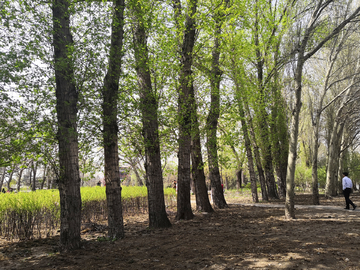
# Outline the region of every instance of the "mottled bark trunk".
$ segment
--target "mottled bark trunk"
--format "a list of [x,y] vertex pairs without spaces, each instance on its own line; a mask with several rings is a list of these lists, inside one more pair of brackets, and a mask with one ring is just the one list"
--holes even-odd
[[[245,113],[241,99],[240,88],[238,85],[236,85],[237,91],[240,118],[242,127],[241,127],[243,134],[244,142],[248,163],[248,167],[250,176],[251,190],[253,202],[259,202],[257,190],[256,176],[255,172],[254,165],[253,155],[251,147],[251,143],[249,135],[248,127],[247,123],[245,119]],[[263,184],[265,184],[265,182],[263,179]],[[264,197],[263,195],[263,199],[264,201]],[[265,186],[264,189],[266,190]]]
[[[250,177],[251,188],[252,198],[253,202],[259,202],[257,190],[256,176],[254,166],[253,156],[251,148],[251,144],[250,139],[248,135],[247,125],[245,121],[246,120],[241,120],[242,124],[243,137],[244,137],[246,153],[248,161],[248,165]],[[261,189],[266,191],[265,186],[264,189]],[[264,195],[263,196],[263,200],[265,200]],[[265,195],[265,197],[267,201],[267,197]],[[263,180],[263,184],[264,186],[264,182]],[[243,116],[242,119],[244,119]]]
[[29,169],[28,168],[29,176],[29,180],[28,184],[30,188],[31,191],[32,187],[32,167],[31,169],[32,164],[32,162]]
[[241,168],[238,172],[237,170],[236,177],[236,189],[241,189],[242,187],[242,170]]
[[8,190],[10,190],[11,186],[12,177],[13,177],[14,170],[12,170],[9,175],[9,178],[7,184]]
[[265,175],[268,193],[269,198],[272,199],[277,199],[279,198],[276,187],[274,172],[273,163],[272,165],[273,159],[271,153],[271,148],[269,145],[267,148],[267,154],[265,154]]
[[[284,119],[284,124],[272,125],[271,129],[272,139],[274,143],[274,156],[273,154],[278,187],[278,192],[279,198],[286,198],[286,171],[287,167],[288,145],[288,139],[286,123]],[[279,115],[273,115],[273,118],[279,118]],[[275,119],[272,121],[276,121]]]
[[148,57],[147,39],[145,31],[144,19],[138,2],[135,3],[133,12],[135,24],[133,30],[133,36],[136,65],[136,69],[140,94],[140,108],[142,115],[143,133],[145,149],[145,165],[147,182],[149,218],[149,228],[161,228],[170,227],[171,225],[166,213],[164,195],[164,190],[160,150],[158,116],[158,103],[156,95],[152,88]]
[[70,10],[69,12],[70,1],[66,0],[54,0],[52,8],[53,14],[53,33],[54,61],[56,85],[56,106],[58,126],[58,130],[57,137],[59,145],[59,161],[60,165],[59,176],[60,208],[60,240],[61,250],[70,250],[80,248],[81,204],[78,147],[77,124],[77,112],[78,92],[76,88],[73,66],[72,51],[74,45],[70,31]]
[[248,125],[250,126],[249,131],[249,132],[251,136],[253,148],[253,152],[257,169],[262,195],[262,199],[263,201],[267,201],[269,200],[266,182],[265,176],[261,160],[261,156],[260,153],[259,148],[256,142],[256,137],[255,135],[254,128],[252,125],[252,119],[250,115],[249,109],[247,106],[247,114],[246,116],[248,120]]
[[294,201],[294,185],[295,171],[297,155],[297,145],[299,126],[299,117],[302,104],[301,101],[302,81],[302,73],[303,69],[304,61],[303,55],[299,55],[297,65],[298,65],[296,70],[295,79],[296,88],[295,89],[295,103],[292,111],[291,118],[289,149],[288,164],[286,180],[287,180],[286,188],[285,213],[285,218],[290,219],[295,218]]
[[279,198],[284,199],[286,196],[286,172],[287,164],[282,164],[284,165],[279,164],[281,165],[276,165],[276,169],[275,167],[277,179],[278,189]]
[[[190,195],[190,170],[191,136],[191,130],[192,118],[191,114],[193,110],[191,107],[196,102],[192,99],[191,94],[192,80],[193,82],[192,73],[193,51],[195,40],[195,32],[196,28],[195,21],[195,17],[197,6],[197,0],[188,1],[189,9],[188,7],[189,13],[186,17],[180,60],[181,64],[180,77],[180,86],[178,99],[179,119],[179,142],[178,165],[178,182],[177,205],[177,212],[176,219],[192,219],[194,216],[191,208]],[[181,8],[180,1],[174,0],[175,16],[179,16],[181,13]],[[182,29],[177,21],[178,30]]]
[[[191,156],[192,164],[192,170],[193,180],[195,185],[196,203],[196,209],[201,211],[210,213],[214,211],[210,203],[207,189],[206,184],[206,180],[204,170],[204,165],[202,157],[201,148],[200,133],[198,119],[197,117],[196,106],[193,113],[192,134]],[[192,94],[194,98],[194,90]]]
[[336,119],[333,129],[331,137],[328,151],[327,168],[326,180],[325,195],[328,196],[337,196],[337,177],[339,161],[339,157],[341,145],[341,140],[343,133],[344,123],[339,123]]
[[[344,136],[342,136],[341,143],[339,149],[338,171],[337,170],[336,184],[337,194],[342,194],[343,190],[342,185],[342,179],[344,170],[343,166],[344,162],[343,163],[344,155],[344,151],[342,151],[341,146],[342,145],[344,145]],[[353,182],[353,188],[354,186],[354,180]]]
[[217,136],[218,121],[220,113],[220,85],[222,73],[220,69],[220,65],[219,61],[220,57],[220,46],[221,24],[221,14],[216,14],[215,19],[215,24],[216,26],[214,38],[214,45],[212,55],[212,63],[210,77],[210,84],[211,90],[210,99],[210,108],[206,123],[207,135],[207,142],[206,144],[208,152],[209,176],[210,176],[211,188],[213,196],[213,202],[216,207],[222,209],[228,206],[227,205],[224,195],[223,189],[221,185],[221,180],[219,170],[219,165],[217,147],[218,149]]
[[318,182],[318,156],[319,140],[319,136],[320,114],[319,112],[316,116],[315,124],[314,131],[314,139],[313,150],[312,171],[312,203],[315,205],[320,205],[319,193]]
[[33,174],[32,181],[31,190],[34,191],[36,190],[36,182],[37,168],[38,164],[37,162],[33,162],[32,165],[32,176]]
[[117,117],[118,109],[119,87],[119,81],[120,77],[122,60],[124,8],[125,8],[124,0],[115,0],[113,4],[113,14],[111,30],[111,40],[108,71],[104,79],[104,85],[102,93],[103,99],[102,107],[103,111],[103,135],[105,170],[106,193],[108,213],[108,234],[111,239],[118,239],[124,237],[124,230],[122,210],[121,190],[118,149],[118,130]]
[[2,190],[4,181],[6,173],[6,169],[5,167],[1,168],[3,169],[1,174],[0,181],[0,193]]
[[[19,193],[21,186],[21,181],[23,172],[25,168],[20,168],[19,175],[18,175],[17,190]],[[0,189],[1,191],[1,186]]]

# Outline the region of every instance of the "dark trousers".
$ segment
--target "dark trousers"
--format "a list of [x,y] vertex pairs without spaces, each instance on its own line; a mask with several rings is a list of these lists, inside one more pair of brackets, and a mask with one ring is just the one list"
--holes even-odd
[[346,209],[350,209],[349,208],[350,203],[353,207],[355,207],[354,203],[351,201],[349,197],[350,197],[351,189],[349,188],[347,188],[343,190],[343,194],[345,198],[346,204]]

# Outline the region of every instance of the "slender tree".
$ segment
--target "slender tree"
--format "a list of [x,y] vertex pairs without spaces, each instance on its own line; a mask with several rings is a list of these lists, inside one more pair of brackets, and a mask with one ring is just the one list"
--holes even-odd
[[59,180],[60,202],[60,219],[61,223],[60,228],[60,243],[62,250],[70,250],[80,248],[81,202],[78,152],[77,125],[77,112],[78,92],[76,88],[73,63],[72,58],[73,40],[70,30],[70,1],[66,0],[54,0],[52,4],[53,22],[53,33],[54,63],[56,83],[56,106],[58,125],[58,132],[57,137],[59,145],[59,151],[60,171]]
[[[198,118],[197,113],[196,101],[192,107],[192,122],[191,151],[192,173],[193,177],[192,179],[195,185],[195,189],[197,210],[199,210],[210,213],[214,211],[210,203],[209,199],[204,170],[204,163],[202,157],[201,146],[200,131]],[[192,84],[191,91],[191,96],[195,101],[195,94],[194,87]]]
[[158,113],[158,99],[155,92],[153,91],[150,71],[146,29],[145,13],[147,9],[146,4],[136,1],[131,2],[131,11],[133,15],[133,40],[136,64],[136,71],[138,80],[140,100],[140,108],[142,116],[142,123],[143,127],[142,132],[144,138],[145,152],[145,164],[148,195],[149,219],[149,228],[162,228],[171,226],[165,209],[163,177],[162,173],[160,149]]
[[103,101],[102,105],[103,113],[103,142],[104,148],[105,170],[106,193],[108,212],[108,233],[110,238],[117,239],[124,237],[124,231],[121,196],[121,189],[119,165],[118,140],[118,130],[117,115],[118,111],[119,83],[122,60],[123,39],[124,15],[125,4],[124,0],[114,0],[113,5],[113,15],[111,29],[111,39],[108,70],[104,79],[104,85],[102,93]]
[[[191,140],[191,130],[192,118],[191,114],[194,110],[190,107],[194,105],[194,101],[191,94],[193,78],[192,72],[193,54],[193,50],[195,42],[195,37],[196,25],[195,16],[197,8],[197,0],[189,0],[187,8],[188,10],[186,15],[183,33],[183,37],[180,54],[180,68],[179,81],[178,106],[179,135],[178,170],[178,179],[177,183],[178,187],[177,200],[177,212],[176,219],[183,219],[188,220],[194,217],[191,207],[190,196],[190,178],[191,170],[190,166]],[[182,8],[179,0],[173,0],[174,11],[178,32],[183,28],[181,25]]]
[[212,195],[215,206],[221,209],[226,207],[227,205],[224,195],[223,189],[221,185],[220,173],[219,170],[217,134],[218,125],[218,121],[220,114],[220,87],[222,72],[220,66],[221,44],[222,24],[224,23],[225,15],[224,9],[226,9],[230,1],[224,1],[224,3],[219,3],[213,14],[215,24],[214,35],[214,45],[213,45],[211,69],[209,73],[211,90],[210,97],[210,107],[206,122],[207,124],[207,147],[208,153],[209,173]]
[[[322,25],[321,22],[324,14],[331,6],[336,1],[332,1],[318,1],[313,4],[310,10],[311,14],[302,35],[296,45],[293,54],[295,58],[296,65],[294,77],[295,90],[294,88],[295,96],[294,103],[292,107],[290,133],[288,162],[287,173],[286,199],[285,206],[285,217],[288,219],[295,218],[294,203],[294,182],[297,153],[297,144],[299,129],[299,117],[302,104],[302,81],[303,69],[306,61],[310,58],[323,47],[325,43],[335,36],[349,23],[358,16],[360,10],[360,6],[355,9],[350,15],[344,17],[344,20],[330,30],[329,34],[319,40],[316,44],[309,48],[309,43],[318,28]],[[329,16],[325,16],[326,19]]]

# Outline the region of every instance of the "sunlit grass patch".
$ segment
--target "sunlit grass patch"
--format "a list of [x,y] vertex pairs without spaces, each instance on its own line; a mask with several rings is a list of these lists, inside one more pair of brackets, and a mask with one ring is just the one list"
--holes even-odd
[[[58,190],[39,190],[32,192],[9,193],[1,194],[0,205],[0,235],[9,240],[14,239],[27,239],[47,237],[55,234],[60,225],[60,198]],[[94,222],[107,219],[106,187],[85,187],[81,188],[82,208],[82,222]],[[148,211],[147,200],[147,187],[122,187],[122,197],[123,213],[144,213]],[[176,205],[176,196],[175,191],[170,188],[164,190],[166,205]]]

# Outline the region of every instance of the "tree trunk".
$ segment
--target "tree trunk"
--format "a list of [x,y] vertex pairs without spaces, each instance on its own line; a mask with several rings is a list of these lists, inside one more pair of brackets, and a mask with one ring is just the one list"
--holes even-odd
[[275,171],[276,169],[277,180],[279,197],[280,199],[284,199],[286,196],[286,172],[287,164],[279,164],[281,165],[276,165]]
[[[25,168],[20,168],[19,175],[18,175],[17,190],[19,193],[21,186],[21,181],[23,172]],[[1,191],[1,186],[0,189]]]
[[215,206],[220,209],[227,207],[221,182],[219,170],[218,154],[217,149],[218,148],[217,137],[218,120],[220,115],[220,85],[222,72],[220,69],[220,40],[222,20],[223,16],[222,7],[220,6],[219,10],[215,12],[215,26],[214,43],[212,55],[212,65],[210,75],[210,84],[211,90],[210,99],[210,108],[206,123],[207,135],[207,142],[206,144],[208,152],[208,156],[209,172],[214,203]]
[[32,189],[32,171],[31,167],[32,165],[32,161],[29,169],[28,167],[29,177],[29,185],[31,191]]
[[44,165],[44,169],[43,180],[42,180],[40,189],[43,189],[44,187],[44,185],[46,181],[47,166],[48,165]]
[[1,168],[3,169],[3,171],[0,178],[0,193],[2,190],[4,181],[6,173],[6,168],[5,167]]
[[[251,143],[249,133],[249,128],[245,118],[248,116],[245,112],[245,103],[244,96],[241,90],[241,85],[240,85],[237,72],[234,69],[233,74],[233,78],[235,83],[236,91],[236,97],[238,104],[240,118],[241,124],[241,129],[243,133],[245,150],[246,150],[246,154],[248,162],[248,166],[250,177],[252,196],[253,202],[259,202],[257,191],[256,174],[255,175],[254,161]],[[268,200],[266,191],[265,182],[264,178],[261,178],[262,192],[263,192],[262,197],[263,200]],[[259,177],[263,177],[263,173],[261,168],[262,167],[258,168]],[[249,122],[251,125],[251,117]],[[235,67],[235,63],[233,62],[233,63]],[[254,151],[255,154],[255,148]]]
[[60,165],[59,180],[60,204],[60,244],[62,250],[70,250],[80,248],[81,203],[78,149],[77,124],[77,112],[78,92],[76,88],[73,67],[72,55],[73,43],[72,36],[70,32],[70,13],[69,9],[70,1],[66,0],[54,0],[52,8],[53,14],[53,34],[54,60],[56,84],[56,95],[57,101],[56,106],[58,125],[58,130],[57,137],[59,145],[59,161]]
[[123,32],[123,26],[124,20],[123,16],[125,5],[124,0],[114,0],[113,7],[113,14],[111,30],[111,40],[108,71],[104,79],[104,85],[102,93],[103,97],[102,110],[103,108],[103,134],[105,169],[105,174],[106,192],[108,212],[108,236],[112,239],[119,239],[124,237],[124,230],[122,210],[121,190],[118,149],[118,132],[117,115],[118,111],[119,83],[122,62]]
[[241,169],[237,171],[236,176],[236,189],[241,189],[242,187],[242,169]]
[[313,150],[312,171],[312,201],[314,205],[319,205],[320,203],[319,195],[318,182],[318,174],[317,176],[318,170],[318,155],[319,141],[319,137],[320,113],[318,113],[316,117],[316,123],[314,129],[314,139]]
[[[31,168],[33,173],[31,189],[33,191],[37,190],[36,189],[36,178],[37,170],[38,162],[33,162],[32,163],[32,168]],[[33,164],[35,163],[35,165]]]
[[273,159],[271,153],[271,148],[272,147],[268,146],[267,153],[264,158],[265,158],[265,177],[267,186],[268,194],[269,198],[273,199],[277,199],[279,198],[276,187],[273,164],[272,165]]
[[297,66],[295,77],[296,88],[295,89],[295,105],[292,112],[291,117],[290,135],[289,146],[288,166],[287,171],[286,182],[287,180],[286,187],[285,216],[285,218],[290,219],[295,218],[294,201],[294,186],[295,170],[297,154],[297,145],[299,125],[299,117],[302,104],[301,101],[301,93],[302,85],[301,81],[302,77],[302,70],[304,63],[303,56],[299,56]]
[[136,2],[133,9],[135,23],[133,36],[134,42],[136,65],[136,69],[140,94],[140,107],[142,115],[143,133],[145,148],[145,165],[147,182],[149,217],[149,228],[164,228],[172,226],[166,213],[164,195],[164,188],[161,161],[159,135],[158,112],[158,104],[156,94],[152,88],[151,78],[149,66],[147,41],[143,16],[139,2]]
[[11,188],[11,183],[14,171],[15,170],[12,170],[9,175],[8,183],[7,184],[8,190],[12,189]]
[[[255,171],[254,166],[253,156],[251,148],[251,144],[250,139],[248,133],[248,129],[247,124],[245,120],[245,115],[242,103],[240,102],[239,101],[239,106],[241,121],[243,134],[246,153],[248,161],[248,165],[250,177],[251,188],[252,198],[255,203],[259,202],[257,191],[257,187]],[[263,199],[264,201],[264,197],[263,195]],[[264,185],[264,180],[263,183]]]
[[[191,98],[192,79],[193,50],[195,41],[195,34],[196,28],[195,21],[195,17],[197,6],[197,0],[188,0],[189,12],[186,17],[183,41],[182,43],[180,60],[181,64],[180,77],[180,86],[178,98],[179,120],[179,138],[178,167],[178,182],[177,205],[177,213],[176,218],[177,220],[182,219],[188,220],[194,217],[191,207],[190,196],[190,176],[191,172],[190,167],[191,139],[191,128],[192,118],[191,114],[193,110],[190,106],[193,106],[195,101]],[[181,13],[181,4],[179,0],[174,0],[175,16],[179,16]],[[182,29],[178,20],[177,25],[178,30]]]
[[[280,97],[281,101],[282,102],[278,102],[273,106],[277,109],[273,109],[272,118],[273,118],[271,122],[276,124],[272,124],[271,127],[272,140],[274,143],[273,149],[274,153],[273,155],[278,186],[278,193],[280,198],[286,198],[286,178],[287,164],[288,150],[289,152],[288,145],[289,145],[288,140],[288,132],[286,120],[286,112],[284,112],[284,108],[286,108],[285,103],[282,97]],[[278,106],[282,106],[280,105],[283,104],[283,108],[282,107],[280,114],[278,111]]]
[[247,107],[247,113],[246,117],[248,118],[248,122],[250,127],[249,131],[252,139],[253,150],[259,179],[262,195],[262,199],[263,201],[267,201],[269,200],[265,177],[264,172],[261,161],[261,156],[259,150],[259,148],[256,142],[256,139],[254,129],[252,125],[252,119],[249,110],[248,105]]
[[[327,169],[326,179],[325,196],[336,196],[338,189],[336,183],[337,183],[338,169],[339,161],[339,157],[341,145],[341,138],[343,134],[344,123],[340,123],[336,119],[334,125],[330,141],[330,143],[328,152]],[[338,115],[335,117],[337,118],[340,116]]]
[[[200,135],[196,106],[193,113],[192,134],[191,156],[192,164],[192,170],[193,180],[195,184],[196,204],[196,209],[201,211],[210,213],[214,211],[210,203],[207,189],[206,184],[206,180],[204,170],[204,165],[202,157]],[[194,94],[194,90],[192,90],[193,99],[195,98]]]
[[131,166],[133,167],[132,168],[135,174],[137,182],[139,186],[145,186],[144,180],[143,179],[140,175],[137,167],[136,164]]
[[[341,146],[344,145],[344,134],[342,137],[342,141],[339,148],[339,161],[337,174],[336,181],[336,186],[337,192],[338,194],[342,194],[343,189],[342,186],[342,178],[343,174],[342,173],[344,172],[343,163],[344,155],[344,151],[342,151]],[[353,187],[354,185],[354,180],[353,182]]]

